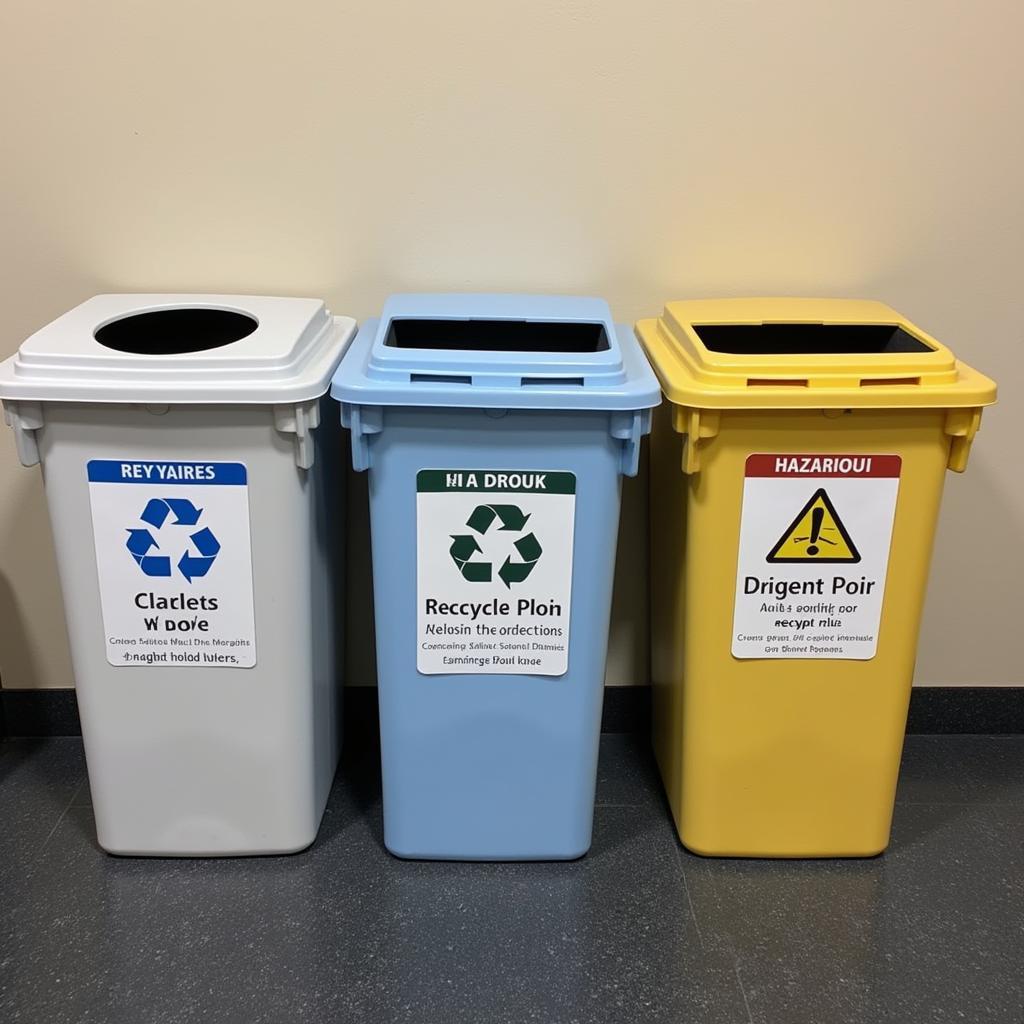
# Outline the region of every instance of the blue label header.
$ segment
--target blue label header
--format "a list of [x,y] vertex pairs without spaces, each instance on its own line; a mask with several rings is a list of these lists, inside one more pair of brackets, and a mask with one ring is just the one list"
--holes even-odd
[[247,472],[245,464],[230,462],[180,462],[121,460],[90,460],[87,465],[89,482],[153,484],[212,485],[245,485],[247,481]]

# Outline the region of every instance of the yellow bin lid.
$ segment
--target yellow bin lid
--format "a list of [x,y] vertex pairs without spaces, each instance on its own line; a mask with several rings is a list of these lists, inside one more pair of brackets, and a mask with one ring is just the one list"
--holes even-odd
[[888,306],[878,302],[846,299],[747,298],[669,302],[660,318],[640,320],[635,328],[669,400],[677,405],[699,409],[782,408],[978,408],[995,402],[996,383],[955,358],[950,350]]

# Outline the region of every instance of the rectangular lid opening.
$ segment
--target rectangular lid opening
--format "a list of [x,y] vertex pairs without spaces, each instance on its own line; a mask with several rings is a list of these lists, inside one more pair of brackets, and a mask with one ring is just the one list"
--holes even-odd
[[391,321],[385,345],[403,349],[449,350],[495,352],[585,354],[608,350],[609,341],[605,327],[601,323],[551,322],[476,319],[462,320],[396,318]]
[[771,323],[759,324],[692,325],[700,340],[709,351],[725,354],[746,355],[860,355],[931,352],[932,348],[898,326],[889,324],[844,324]]

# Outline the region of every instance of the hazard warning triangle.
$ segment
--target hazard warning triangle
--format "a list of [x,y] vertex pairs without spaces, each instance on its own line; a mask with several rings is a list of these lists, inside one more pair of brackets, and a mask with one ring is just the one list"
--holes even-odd
[[860,561],[861,557],[824,488],[819,488],[804,506],[767,556],[766,561],[772,563],[816,562],[831,563],[855,563]]

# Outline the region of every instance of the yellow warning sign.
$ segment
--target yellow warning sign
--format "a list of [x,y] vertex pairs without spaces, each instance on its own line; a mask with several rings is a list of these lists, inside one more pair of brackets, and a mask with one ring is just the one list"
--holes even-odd
[[824,488],[819,488],[801,510],[767,556],[766,561],[772,563],[814,562],[831,563],[858,563],[861,557]]

